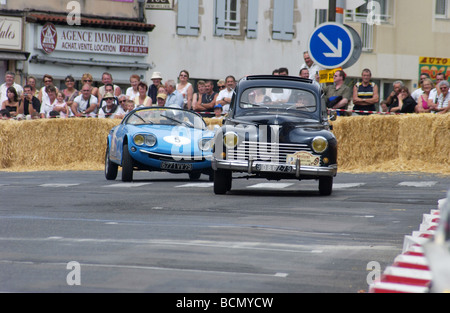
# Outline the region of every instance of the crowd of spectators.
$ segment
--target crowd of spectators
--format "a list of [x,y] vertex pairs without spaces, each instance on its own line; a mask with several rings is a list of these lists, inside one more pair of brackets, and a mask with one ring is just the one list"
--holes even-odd
[[[90,73],[82,74],[80,91],[75,88],[75,79],[70,74],[64,80],[66,88],[61,90],[54,86],[53,77],[47,74],[43,77],[44,87],[37,89],[35,77],[28,77],[24,87],[15,83],[15,72],[6,72],[5,81],[0,87],[1,117],[18,119],[82,117],[115,118],[122,118],[131,110],[140,107],[160,106],[185,108],[206,114],[211,117],[219,117],[228,112],[236,81],[235,77],[231,75],[217,82],[218,90],[214,90],[214,81],[197,80],[196,91],[189,79],[189,71],[182,70],[177,79],[164,80],[160,72],[153,72],[150,86],[141,80],[139,75],[134,74],[129,77],[130,86],[125,90],[114,84],[112,75],[106,72],[102,74],[100,87],[94,87],[94,79]],[[338,112],[338,115],[365,115],[380,112],[391,113],[446,113],[450,111],[449,102],[449,84],[443,73],[439,73],[434,83],[425,72],[420,77],[420,87],[411,93],[401,80],[393,83],[393,91],[388,97],[380,102],[378,85],[371,81],[372,75],[369,69],[363,69],[360,80],[352,88],[345,84],[346,74],[342,69],[334,72],[333,83],[320,85],[318,74],[320,69],[313,62],[306,51],[303,56],[305,62],[302,66],[298,75],[304,78],[311,79],[313,83],[321,86],[327,107]],[[280,68],[273,71],[271,75],[289,75],[288,68]]]

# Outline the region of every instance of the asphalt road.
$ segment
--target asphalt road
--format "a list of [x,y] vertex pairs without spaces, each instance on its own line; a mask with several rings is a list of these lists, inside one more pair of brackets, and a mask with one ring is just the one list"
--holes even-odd
[[384,270],[401,251],[404,237],[419,229],[423,214],[437,207],[437,200],[444,198],[450,185],[448,177],[420,174],[337,174],[332,196],[319,197],[316,181],[270,181],[238,179],[233,181],[233,189],[226,195],[214,195],[206,175],[196,182],[189,181],[187,176],[162,173],[135,173],[135,182],[106,181],[102,172],[41,172],[19,173],[0,172],[0,292],[137,292],[160,293],[329,293],[354,293],[367,289],[368,262],[377,261]]

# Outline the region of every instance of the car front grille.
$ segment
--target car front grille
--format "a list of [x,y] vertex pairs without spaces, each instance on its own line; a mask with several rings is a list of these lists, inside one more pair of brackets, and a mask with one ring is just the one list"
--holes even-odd
[[305,144],[272,143],[264,142],[260,142],[242,141],[236,149],[228,149],[227,154],[227,159],[244,160],[249,160],[250,155],[254,161],[263,161],[279,163],[285,163],[288,154],[294,154],[295,152],[304,151],[312,152],[309,146]]

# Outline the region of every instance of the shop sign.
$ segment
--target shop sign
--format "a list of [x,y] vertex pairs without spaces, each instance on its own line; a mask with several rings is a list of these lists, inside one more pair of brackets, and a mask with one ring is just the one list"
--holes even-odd
[[0,47],[3,49],[12,50],[16,50],[21,51],[22,49],[23,19],[19,17],[0,16]]
[[148,46],[148,33],[143,33],[116,31],[108,31],[87,29],[79,27],[61,27],[48,23],[42,27],[37,27],[40,34],[40,39],[38,42],[38,49],[41,49],[48,53],[55,51],[77,52],[95,54],[108,54],[119,55],[142,56],[147,56],[149,51]]
[[147,0],[145,8],[148,9],[166,9],[170,10],[173,9],[173,0]]
[[334,81],[334,75],[338,70],[342,70],[342,68],[337,68],[333,69],[329,69],[321,70],[319,72],[320,81],[318,81],[322,84],[323,83],[333,83]]
[[435,80],[438,73],[444,73],[447,80],[450,80],[450,58],[428,57],[419,57],[419,76],[424,73],[428,74],[433,81]]

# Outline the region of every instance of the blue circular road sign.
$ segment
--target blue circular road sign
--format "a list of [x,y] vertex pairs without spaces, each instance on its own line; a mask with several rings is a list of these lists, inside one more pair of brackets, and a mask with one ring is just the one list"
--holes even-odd
[[327,69],[342,67],[349,61],[353,54],[354,45],[353,36],[346,26],[342,24],[334,23],[325,23],[318,26],[311,35],[308,44],[309,55],[314,62],[324,68],[329,68]]

